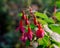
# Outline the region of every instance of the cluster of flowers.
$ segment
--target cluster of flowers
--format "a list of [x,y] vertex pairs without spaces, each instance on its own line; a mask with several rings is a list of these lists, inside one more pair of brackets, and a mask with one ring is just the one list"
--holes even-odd
[[[31,41],[32,41],[33,37],[34,34],[37,38],[43,38],[45,33],[43,29],[41,24],[36,20],[36,17],[32,11],[32,9],[29,10],[30,13],[33,17],[33,21],[34,25],[35,25],[39,28],[34,32],[36,33],[33,32],[30,26],[30,22],[28,18],[28,16],[26,16],[25,11],[22,11],[22,18],[19,23],[19,28],[21,35],[19,39],[23,42],[26,42],[27,39]],[[27,29],[24,27],[24,23],[28,26],[28,27],[27,31],[28,29],[27,33],[25,30]],[[24,22],[24,21],[25,21],[26,22]]]

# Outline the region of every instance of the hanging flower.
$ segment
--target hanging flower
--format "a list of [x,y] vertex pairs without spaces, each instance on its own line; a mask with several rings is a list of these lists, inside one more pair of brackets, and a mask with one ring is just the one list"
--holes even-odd
[[23,25],[23,21],[21,19],[20,22],[19,29],[21,33],[24,33],[25,31],[25,29]]
[[26,25],[29,25],[31,23],[28,21],[28,17],[26,15],[26,21],[25,19]]
[[37,25],[36,15],[35,17],[34,15],[34,24]]
[[22,33],[22,36],[20,37],[20,41],[25,42],[26,42],[27,38],[27,34],[26,33]]
[[23,16],[22,14],[22,19],[24,19],[25,21],[26,17],[25,12],[23,10],[22,12]]
[[30,27],[31,26],[28,26],[28,30],[27,35],[28,39],[31,41],[33,37],[33,33]]
[[44,30],[42,29],[40,29],[36,31],[36,35],[39,39],[40,38],[44,37]]
[[36,36],[39,38],[43,38],[45,33],[44,32],[44,31],[41,26],[42,25],[38,24],[38,30],[36,32]]

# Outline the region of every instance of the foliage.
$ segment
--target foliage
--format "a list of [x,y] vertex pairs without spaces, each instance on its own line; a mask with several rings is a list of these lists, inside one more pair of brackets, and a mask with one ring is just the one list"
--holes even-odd
[[56,18],[59,22],[60,20],[60,12],[57,12],[56,14]]

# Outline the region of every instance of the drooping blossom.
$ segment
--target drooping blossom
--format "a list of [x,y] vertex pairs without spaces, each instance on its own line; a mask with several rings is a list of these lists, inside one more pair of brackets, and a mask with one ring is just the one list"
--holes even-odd
[[28,26],[28,30],[27,35],[28,39],[31,41],[33,37],[33,33],[30,27],[31,26]]
[[22,33],[22,35],[19,39],[20,41],[25,42],[26,42],[27,38],[27,34],[26,33]]
[[24,19],[25,21],[26,17],[25,12],[23,10],[22,12],[23,16],[22,14],[22,19]]
[[20,20],[19,27],[20,32],[23,33],[25,32],[25,27],[23,26],[23,22],[24,21]]
[[36,16],[34,16],[34,24],[37,25],[38,21],[37,23]]
[[26,15],[26,20],[25,21],[26,25],[29,25],[30,23],[27,16]]
[[36,34],[37,38],[43,38],[45,33],[40,24],[38,24],[38,31],[37,29]]

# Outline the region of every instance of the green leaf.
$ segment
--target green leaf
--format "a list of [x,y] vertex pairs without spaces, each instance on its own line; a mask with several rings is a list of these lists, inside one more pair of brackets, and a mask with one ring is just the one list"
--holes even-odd
[[30,41],[28,39],[26,42],[26,46],[29,46],[30,45]]
[[35,27],[35,25],[34,24],[30,24],[31,29],[34,29]]
[[60,1],[56,1],[56,6],[60,8]]
[[49,28],[51,28],[51,30],[59,34],[60,34],[60,30],[59,32],[60,28],[60,26],[56,26],[52,24],[51,25],[50,23]]
[[45,48],[45,46],[44,45],[40,45],[36,48]]
[[48,46],[50,44],[49,37],[48,36],[44,36],[44,38],[40,39],[37,40],[40,46],[41,45]]
[[43,19],[47,19],[48,18],[46,14],[38,12],[35,12],[36,17],[38,18],[38,17]]
[[53,44],[52,46],[51,44],[49,48],[54,48]]
[[55,44],[56,45],[59,47],[60,47],[60,43],[55,41],[55,40],[52,39],[51,41],[51,45]]
[[48,23],[54,23],[54,20],[51,18],[49,18],[44,20]]
[[47,22],[46,21],[41,19],[37,19],[37,22],[38,20],[41,24],[45,25],[43,24],[47,24]]
[[43,24],[52,23],[54,23],[54,20],[52,18],[48,18],[48,16],[47,15],[42,13],[36,12],[35,14],[37,18],[37,20]]
[[22,13],[19,13],[18,16],[21,17],[22,15]]
[[57,12],[56,15],[57,20],[60,21],[60,12]]

